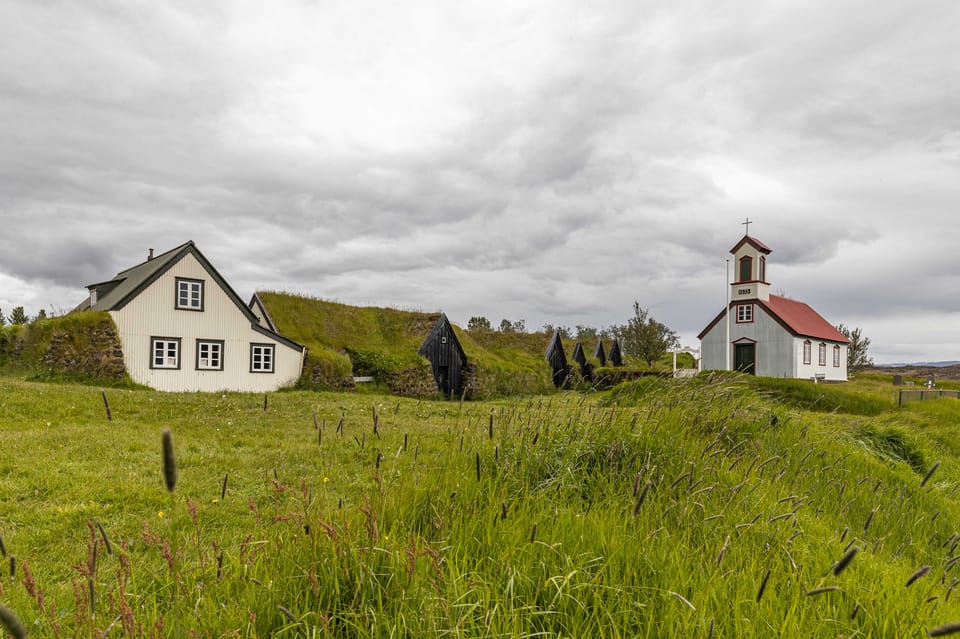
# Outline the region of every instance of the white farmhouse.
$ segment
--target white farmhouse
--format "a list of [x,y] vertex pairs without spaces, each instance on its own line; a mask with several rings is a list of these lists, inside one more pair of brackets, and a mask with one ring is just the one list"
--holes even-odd
[[191,241],[154,257],[152,250],[146,261],[119,273],[111,280],[89,285],[89,298],[78,308],[108,311],[118,329],[125,365],[133,381],[161,391],[234,391],[263,392],[294,384],[300,375],[305,351],[303,346],[278,334],[257,296],[247,306]]
[[735,258],[735,280],[731,285],[730,304],[699,335],[703,369],[730,369],[761,376],[840,381],[847,381],[847,349],[849,340],[807,304],[770,293],[767,278],[767,257],[772,251],[757,239],[746,235],[731,250]]

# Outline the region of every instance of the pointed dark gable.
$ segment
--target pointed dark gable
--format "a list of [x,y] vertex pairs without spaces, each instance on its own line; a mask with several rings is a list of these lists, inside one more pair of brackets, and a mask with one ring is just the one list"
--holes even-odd
[[581,375],[586,379],[590,379],[592,376],[581,342],[578,341],[575,346],[573,353],[572,358],[579,366]]
[[555,371],[566,367],[567,363],[559,331],[555,331],[549,342],[545,353],[545,357]]
[[433,373],[439,392],[445,396],[460,396],[463,392],[463,370],[467,362],[467,358],[446,315],[442,313],[431,332],[418,350],[418,354],[430,361]]
[[567,360],[564,351],[562,342],[559,331],[554,331],[545,353],[545,357],[553,370],[553,381],[556,387],[562,386],[566,380],[568,372]]
[[586,364],[586,357],[583,350],[582,344],[578,341],[575,346],[572,356],[573,361],[577,362],[581,367]]
[[606,361],[607,359],[603,344],[602,338],[598,338],[597,345],[594,353],[594,357],[598,359],[600,363],[601,367],[606,366]]
[[610,349],[609,358],[613,366],[617,367],[622,366],[623,362],[622,358],[622,354],[620,346],[619,341],[615,339],[612,343]]

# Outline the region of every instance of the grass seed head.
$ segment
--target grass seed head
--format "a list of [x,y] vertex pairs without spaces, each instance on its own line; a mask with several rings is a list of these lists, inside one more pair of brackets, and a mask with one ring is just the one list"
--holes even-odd
[[168,429],[164,429],[162,436],[162,449],[163,471],[164,479],[167,490],[171,492],[175,489],[177,478],[177,470],[172,439],[172,432]]
[[927,634],[928,637],[937,637],[960,633],[960,622],[952,622],[934,628],[928,629]]
[[859,551],[859,547],[853,547],[832,567],[833,574],[836,576],[843,572],[849,565]]
[[928,574],[931,569],[930,565],[923,566],[910,576],[904,585],[907,587],[911,586],[914,582]]
[[940,461],[936,461],[933,465],[928,471],[921,481],[920,484],[921,487],[925,486],[937,470],[941,463]]
[[765,574],[761,582],[756,598],[756,602],[759,603],[762,598],[768,582],[771,573],[771,569],[768,569]]
[[0,624],[13,639],[26,639],[27,633],[25,628],[15,613],[11,610],[0,604]]

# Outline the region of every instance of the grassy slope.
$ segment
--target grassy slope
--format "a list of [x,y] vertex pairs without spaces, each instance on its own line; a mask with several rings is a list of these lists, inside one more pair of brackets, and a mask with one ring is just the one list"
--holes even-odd
[[[439,403],[363,395],[290,392],[271,395],[266,413],[262,396],[108,391],[115,420],[107,423],[99,393],[87,387],[0,380],[0,533],[8,552],[18,556],[16,580],[0,579],[0,602],[17,612],[38,636],[99,636],[114,619],[134,637],[163,621],[165,636],[221,636],[369,636],[397,635],[656,637],[721,636],[919,636],[928,628],[960,618],[959,598],[951,596],[956,567],[960,445],[955,435],[960,403],[951,399],[894,407],[892,387],[869,377],[841,387],[723,377],[682,382],[648,378],[595,397],[569,393],[507,402]],[[163,427],[173,430],[180,479],[173,495],[163,489],[159,439]],[[100,521],[112,540],[113,556],[99,544],[95,571],[89,569],[92,520]],[[44,593],[45,613],[24,586],[24,563]],[[850,548],[860,549],[847,569],[835,575],[830,569]],[[97,595],[96,617],[89,615],[87,574]],[[930,571],[907,587],[908,578],[925,565]],[[924,473],[941,462],[924,486]]]
[[[260,296],[281,333],[307,346],[311,357],[323,362],[325,367],[341,376],[356,374],[388,374],[405,368],[423,365],[427,362],[416,354],[440,315],[378,307],[357,307],[309,297],[273,292],[260,292]],[[468,359],[478,365],[482,397],[502,396],[526,393],[542,393],[551,389],[551,371],[543,356],[550,336],[543,333],[504,333],[497,331],[467,331],[454,327]],[[664,355],[656,369],[671,370],[672,355]],[[677,366],[693,367],[693,361],[689,354],[680,354]],[[564,339],[564,346],[568,357],[572,357],[576,339]],[[594,344],[584,344],[589,360],[597,367],[600,363],[592,358]],[[632,362],[641,368],[647,368],[643,363]]]
[[[345,360],[347,350],[352,351],[352,358],[373,361],[386,374],[427,362],[416,353],[440,315],[376,307],[358,307],[307,297],[271,292],[260,292],[260,296],[281,333],[306,345],[314,356],[332,361]],[[543,357],[547,336],[538,333],[508,334],[493,332],[478,335],[454,327],[468,360],[478,363],[486,390],[483,395],[500,395],[518,392],[543,392],[550,387],[550,370]]]

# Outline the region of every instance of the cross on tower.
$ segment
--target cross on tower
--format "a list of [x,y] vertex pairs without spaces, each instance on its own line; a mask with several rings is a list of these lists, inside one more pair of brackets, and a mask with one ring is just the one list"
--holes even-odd
[[749,226],[752,222],[749,218],[748,216],[745,220],[746,221],[742,223],[740,223],[746,227],[745,235],[749,235]]

